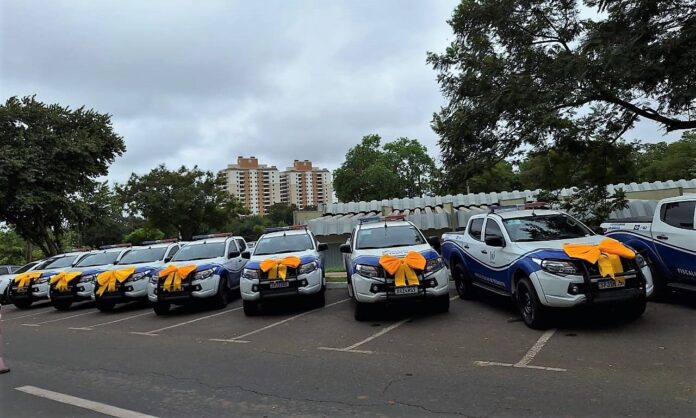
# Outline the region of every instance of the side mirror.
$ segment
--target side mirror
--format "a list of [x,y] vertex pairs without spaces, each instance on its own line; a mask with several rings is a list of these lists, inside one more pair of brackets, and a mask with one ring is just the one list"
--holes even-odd
[[353,252],[352,251],[351,248],[349,244],[341,244],[339,248],[340,252],[343,253],[349,254]]
[[323,252],[328,250],[328,244],[324,243],[319,243],[318,246],[318,251]]
[[230,258],[230,259],[239,257],[241,253],[237,251],[231,251],[230,253],[229,251],[228,258]]
[[506,246],[504,238],[500,236],[489,236],[485,238],[485,244],[489,246],[496,247],[504,247]]
[[604,229],[598,226],[594,227],[592,227],[591,230],[596,234],[600,235],[604,235],[605,232]]
[[173,256],[169,255],[171,256],[167,256],[164,260],[165,263],[169,263],[172,260]]
[[440,238],[436,236],[431,236],[427,238],[427,241],[436,252],[439,253],[441,252],[441,245]]
[[245,251],[241,253],[241,258],[249,260],[251,257],[251,253],[249,251]]

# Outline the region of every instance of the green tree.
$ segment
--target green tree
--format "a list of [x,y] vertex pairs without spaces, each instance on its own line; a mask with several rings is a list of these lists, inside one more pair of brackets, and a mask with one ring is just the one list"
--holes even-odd
[[195,234],[212,232],[220,230],[243,211],[238,201],[225,190],[226,181],[223,175],[215,176],[212,172],[202,171],[196,167],[189,169],[183,166],[176,170],[169,170],[163,165],[161,165],[141,177],[133,173],[126,184],[117,186],[117,190],[129,213],[134,216],[142,216],[150,227],[159,229],[169,236],[176,236],[189,241]]
[[641,147],[641,151],[637,157],[639,169],[638,174],[639,181],[648,181],[648,182],[669,180],[690,179],[696,178],[696,131],[689,131],[684,133],[680,140],[669,144],[662,142],[654,144],[646,144]]
[[96,178],[107,174],[109,165],[126,150],[124,142],[113,130],[110,116],[82,107],[75,110],[55,104],[47,105],[30,96],[20,99],[11,96],[0,108],[0,220],[12,226],[19,235],[39,248],[46,255],[58,254],[62,249],[63,236],[71,223],[82,222],[89,219],[91,215],[79,201],[83,197],[92,194],[98,185]]
[[337,198],[341,201],[365,201],[419,196],[430,193],[432,189],[432,182],[437,173],[435,163],[427,153],[427,149],[414,139],[401,138],[393,142],[387,143],[381,148],[381,139],[379,135],[372,134],[363,137],[361,143],[349,150],[343,163],[333,174],[333,183]]
[[154,240],[160,240],[165,238],[165,234],[161,230],[154,228],[145,227],[141,228],[138,228],[123,237],[123,241],[129,243],[133,245],[141,245],[143,241]]
[[231,221],[228,225],[226,230],[234,232],[237,235],[241,235],[248,241],[256,241],[263,233],[264,229],[270,225],[270,220],[266,217],[255,215],[250,215],[246,216],[241,216]]
[[496,192],[517,190],[521,188],[518,176],[513,169],[513,165],[507,161],[500,161],[491,168],[486,170],[479,174],[472,177],[465,183],[459,187],[457,191],[475,193],[486,192]]
[[617,141],[640,118],[655,121],[667,131],[696,128],[694,114],[696,91],[696,29],[693,12],[696,4],[693,0],[659,1],[627,0],[584,0],[584,7],[596,12],[592,18],[583,18],[580,2],[573,0],[518,1],[506,0],[462,0],[449,22],[454,32],[454,40],[443,53],[428,53],[428,61],[438,73],[438,81],[448,102],[433,118],[433,127],[439,136],[443,163],[450,179],[462,181],[518,152],[526,145],[535,149],[567,141]]
[[284,203],[275,203],[269,207],[269,209],[266,215],[272,226],[288,226],[293,224],[293,212],[297,209],[296,205],[292,204]]

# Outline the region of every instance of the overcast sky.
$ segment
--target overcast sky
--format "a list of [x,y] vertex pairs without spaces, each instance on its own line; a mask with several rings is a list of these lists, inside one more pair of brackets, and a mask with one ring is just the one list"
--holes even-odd
[[[368,133],[378,133],[388,141],[403,136],[420,139],[434,157],[438,158],[437,138],[429,126],[432,115],[443,102],[432,69],[425,63],[426,51],[442,51],[453,37],[446,21],[451,15],[457,0],[287,1],[138,0],[98,1],[1,0],[0,95],[3,101],[10,96],[36,94],[39,100],[78,107],[82,105],[113,115],[114,128],[126,140],[127,152],[112,165],[109,180],[123,182],[132,172],[143,173],[162,162],[173,168],[182,164],[218,170],[235,161],[238,155],[256,156],[263,162],[285,167],[295,159],[309,159],[319,166],[334,169],[341,163],[347,150]],[[654,124],[644,121],[629,136],[653,141],[666,139]]]

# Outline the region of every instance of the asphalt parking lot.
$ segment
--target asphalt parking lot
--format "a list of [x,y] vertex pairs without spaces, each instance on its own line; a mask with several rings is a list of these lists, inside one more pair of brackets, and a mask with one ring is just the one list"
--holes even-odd
[[124,306],[109,314],[99,312],[88,303],[62,313],[43,303],[27,311],[8,306],[2,308],[2,330],[5,343],[4,356],[13,372],[0,376],[0,417],[69,416],[103,416],[96,410],[120,416],[285,416],[290,415],[319,416],[375,415],[392,416],[696,416],[696,304],[683,297],[670,303],[650,304],[643,318],[627,323],[608,312],[594,313],[577,312],[560,317],[556,328],[545,331],[528,330],[507,300],[491,296],[474,301],[462,301],[453,294],[451,308],[448,314],[431,315],[418,309],[396,308],[379,313],[371,322],[355,322],[345,289],[328,290],[326,307],[308,312],[287,304],[259,317],[245,318],[238,299],[222,310],[207,310],[202,307],[180,308],[167,317],[158,317],[145,305]]

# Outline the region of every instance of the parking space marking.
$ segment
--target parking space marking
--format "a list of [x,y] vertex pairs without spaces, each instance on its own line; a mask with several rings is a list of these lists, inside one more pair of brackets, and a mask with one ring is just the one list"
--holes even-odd
[[79,330],[92,331],[96,327],[112,324],[120,322],[139,317],[147,315],[152,315],[152,311],[130,316],[111,321],[88,326],[84,327],[70,327],[67,329],[75,330]]
[[363,340],[344,348],[318,347],[318,349],[324,350],[346,352],[365,354],[372,354],[374,351],[364,350],[356,350],[356,348],[369,342],[399,327],[407,322],[412,320],[412,318],[407,318],[396,323],[391,325],[368,337]]
[[82,316],[91,314],[95,314],[91,310],[90,312],[86,312],[79,314],[69,316],[41,322],[33,324],[22,324],[20,325],[34,327],[38,327],[44,324],[56,322],[64,320]]
[[514,364],[510,363],[505,363],[485,361],[475,361],[474,364],[481,367],[494,366],[520,368],[524,368],[542,370],[561,372],[566,372],[568,369],[542,366],[535,366],[529,364],[536,356],[558,329],[550,329],[543,334],[523,357],[521,360]]
[[105,404],[52,391],[32,386],[22,386],[14,389],[28,394],[66,404],[93,411],[102,414],[114,417],[125,418],[156,418],[153,416]]
[[227,310],[214,314],[201,317],[181,323],[173,325],[150,331],[142,332],[130,332],[131,334],[149,336],[158,336],[159,332],[186,325],[202,320],[214,317],[239,310],[243,308],[241,307],[231,309]]
[[223,342],[242,343],[249,343],[252,341],[244,340],[242,339],[261,332],[266,330],[283,324],[293,320],[307,315],[320,310],[325,309],[330,307],[350,300],[350,298],[346,298],[333,303],[327,305],[321,308],[318,308],[298,314],[280,321],[271,324],[253,331],[243,334],[239,336],[228,339],[221,339],[213,338],[209,341]]
[[50,310],[46,310],[29,314],[3,319],[1,321],[3,322],[8,321],[25,318],[33,317],[49,312],[54,310],[52,309]]

